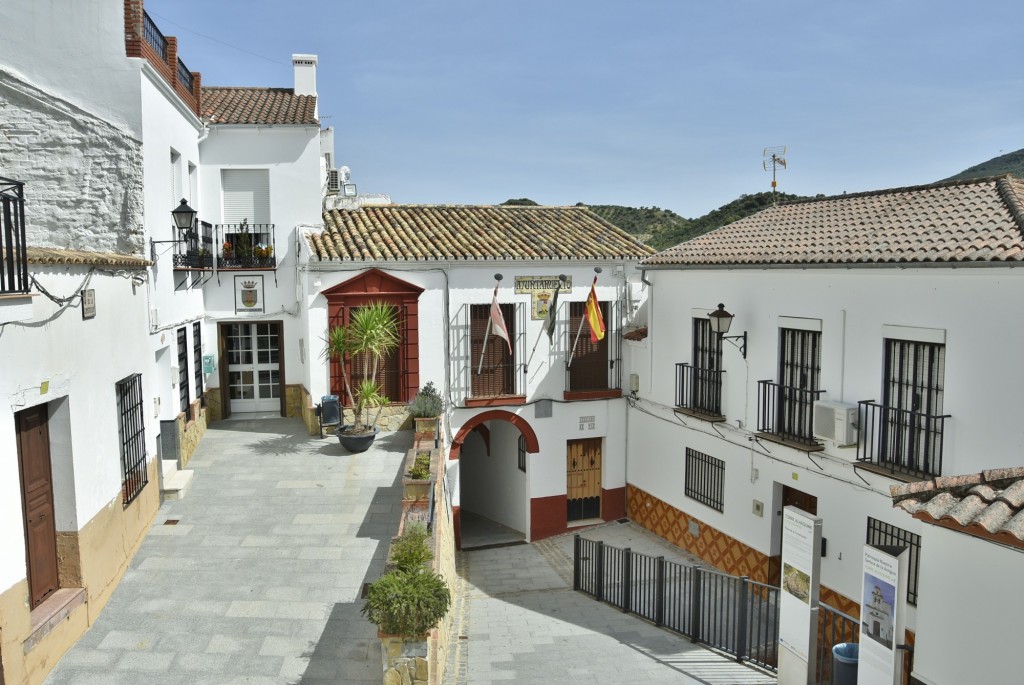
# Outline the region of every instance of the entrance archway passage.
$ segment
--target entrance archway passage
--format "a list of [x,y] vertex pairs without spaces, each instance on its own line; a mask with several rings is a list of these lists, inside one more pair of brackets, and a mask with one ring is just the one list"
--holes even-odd
[[[457,548],[479,548],[523,540],[529,530],[531,504],[528,482],[522,452],[539,453],[539,441],[535,432],[526,419],[505,410],[488,410],[471,417],[454,436],[449,452],[449,460],[460,460],[459,471],[460,505],[453,508]],[[464,445],[475,432],[479,437],[471,440],[464,450]]]

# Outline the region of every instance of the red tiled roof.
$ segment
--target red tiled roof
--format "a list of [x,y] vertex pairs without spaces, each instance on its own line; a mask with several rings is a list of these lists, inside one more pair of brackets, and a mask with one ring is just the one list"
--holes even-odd
[[355,210],[334,210],[324,213],[325,230],[321,233],[307,233],[306,238],[311,254],[323,261],[485,260],[491,259],[543,260],[598,259],[641,259],[652,254],[653,250],[584,207],[490,206],[408,205],[386,205]]
[[895,506],[921,520],[955,530],[1017,547],[1024,548],[1024,466],[987,471],[967,476],[943,477],[891,487],[890,492]]
[[27,262],[31,264],[48,265],[114,266],[126,269],[143,269],[153,263],[142,256],[114,253],[96,252],[58,248],[26,247]]
[[643,341],[648,335],[648,326],[643,326],[638,328],[624,332],[622,335],[623,338],[632,341]]
[[238,124],[317,125],[316,110],[316,95],[295,95],[293,88],[229,87],[202,87],[202,116],[212,124]]
[[811,199],[772,207],[652,256],[643,263],[647,266],[725,266],[783,264],[806,265],[895,263],[899,264],[993,262],[1024,262],[1024,181],[1007,176]]

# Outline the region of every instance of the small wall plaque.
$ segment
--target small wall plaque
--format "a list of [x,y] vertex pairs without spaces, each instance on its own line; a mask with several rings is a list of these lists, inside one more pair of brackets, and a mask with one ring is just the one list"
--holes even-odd
[[82,291],[82,316],[83,320],[93,319],[96,314],[96,310],[95,289],[87,289]]

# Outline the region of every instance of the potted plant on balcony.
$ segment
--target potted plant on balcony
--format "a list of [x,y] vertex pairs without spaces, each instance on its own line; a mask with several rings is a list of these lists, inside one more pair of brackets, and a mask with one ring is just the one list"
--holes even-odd
[[230,260],[234,259],[234,247],[232,243],[228,241],[225,241],[222,246],[222,258],[225,260]]
[[[376,425],[382,409],[389,401],[377,379],[381,361],[397,348],[400,340],[397,309],[392,305],[381,302],[375,302],[352,310],[349,323],[343,326],[335,326],[328,330],[325,352],[327,357],[338,361],[347,398],[353,409],[353,424],[340,426],[336,432],[342,445],[351,452],[362,452],[369,448],[379,431]],[[353,374],[349,373],[348,362],[358,357]],[[373,409],[377,409],[371,421],[369,411]]]

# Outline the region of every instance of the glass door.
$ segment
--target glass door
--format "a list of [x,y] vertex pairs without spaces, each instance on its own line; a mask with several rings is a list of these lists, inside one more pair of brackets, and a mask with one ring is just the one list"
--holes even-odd
[[278,324],[266,323],[250,324],[229,324],[225,341],[228,361],[228,381],[231,412],[280,411],[280,357]]

